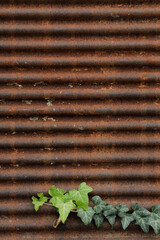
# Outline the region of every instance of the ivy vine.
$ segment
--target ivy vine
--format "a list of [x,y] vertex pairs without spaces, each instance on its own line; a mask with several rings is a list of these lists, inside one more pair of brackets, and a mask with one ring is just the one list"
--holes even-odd
[[75,212],[85,225],[89,225],[93,220],[97,228],[101,227],[105,219],[108,221],[112,229],[118,216],[121,220],[122,228],[125,230],[130,224],[131,222],[135,221],[135,224],[140,226],[144,233],[149,233],[149,227],[151,226],[156,234],[158,234],[160,230],[160,205],[155,205],[151,207],[151,211],[149,211],[142,206],[137,203],[131,204],[132,212],[133,213],[129,213],[129,209],[127,205],[122,204],[118,203],[115,207],[111,204],[107,203],[102,200],[100,196],[94,196],[91,200],[93,204],[93,207],[89,206],[89,199],[88,194],[94,190],[84,182],[79,185],[78,190],[73,189],[68,192],[62,189],[57,188],[53,185],[49,190],[50,197],[46,197],[43,193],[37,193],[38,198],[32,196],[32,202],[34,206],[35,211],[38,211],[41,206],[46,205],[52,206],[56,208],[59,214],[59,218],[55,221],[54,226],[56,229],[61,222],[64,224],[68,217],[70,212]]

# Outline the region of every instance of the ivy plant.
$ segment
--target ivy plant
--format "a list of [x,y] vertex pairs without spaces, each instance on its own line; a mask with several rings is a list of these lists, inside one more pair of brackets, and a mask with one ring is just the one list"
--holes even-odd
[[94,196],[91,198],[92,206],[89,206],[89,199],[88,194],[94,190],[84,182],[79,185],[78,190],[74,189],[68,191],[58,188],[57,189],[54,185],[49,189],[48,193],[50,197],[44,196],[43,192],[36,195],[39,197],[32,197],[32,202],[34,206],[35,211],[38,211],[40,207],[44,205],[48,205],[56,208],[59,214],[58,219],[54,222],[54,227],[57,228],[60,223],[65,223],[70,213],[73,212],[77,214],[77,215],[86,226],[90,224],[93,220],[97,228],[99,228],[102,226],[105,219],[108,221],[113,229],[116,219],[116,218],[120,218],[121,224],[125,231],[132,221],[141,228],[145,234],[149,232],[150,227],[154,230],[155,234],[159,234],[160,228],[160,205],[155,205],[151,207],[151,211],[147,210],[142,206],[137,203],[131,204],[132,213],[128,206],[123,204],[117,203],[115,207],[113,205],[102,200],[100,196]]

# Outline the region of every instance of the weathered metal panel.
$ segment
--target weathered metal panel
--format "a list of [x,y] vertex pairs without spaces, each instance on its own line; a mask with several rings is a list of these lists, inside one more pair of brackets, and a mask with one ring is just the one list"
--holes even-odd
[[56,212],[48,207],[42,209],[35,214],[30,197],[38,192],[47,192],[49,187],[53,184],[67,189],[76,188],[81,181],[85,181],[94,188],[94,194],[100,194],[104,199],[114,204],[118,202],[130,204],[136,201],[148,208],[152,205],[160,203],[160,58],[160,7],[159,0],[110,0],[106,1],[96,0],[89,1],[83,0],[41,0],[37,1],[25,0],[1,0],[0,5],[0,239],[106,239],[123,240],[160,239],[151,230],[148,236],[142,233],[139,227],[133,224],[124,232],[117,220],[115,227],[112,231],[106,222],[101,230],[96,230],[94,226],[84,227],[80,221],[72,214],[65,226],[61,225],[56,230],[51,227],[56,216]]

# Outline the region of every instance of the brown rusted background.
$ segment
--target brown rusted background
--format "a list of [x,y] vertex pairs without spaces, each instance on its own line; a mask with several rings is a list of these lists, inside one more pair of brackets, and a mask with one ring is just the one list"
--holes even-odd
[[159,0],[110,0],[106,1],[98,0],[39,0],[35,1],[27,0],[0,0],[0,7],[0,239],[19,239],[106,239],[123,240],[160,239],[151,230],[148,236],[143,233],[138,226],[132,225],[124,232],[117,220],[114,230],[110,229],[109,224],[105,223],[102,229],[98,230],[93,225],[86,227],[72,214],[66,224],[60,226],[56,231],[51,227],[56,216],[56,212],[48,207],[42,208],[38,213],[34,212],[30,197],[38,192],[46,193],[52,184],[67,189],[76,188],[80,182],[85,181],[94,188],[94,194],[100,194],[103,199],[114,204],[118,202],[130,204],[136,201],[148,208],[154,204],[160,204],[160,35],[160,7]]

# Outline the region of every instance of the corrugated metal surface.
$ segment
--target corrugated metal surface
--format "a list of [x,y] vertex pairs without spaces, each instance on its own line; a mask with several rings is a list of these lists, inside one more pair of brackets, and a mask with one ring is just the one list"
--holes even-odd
[[124,233],[118,221],[113,231],[106,222],[102,229],[97,231],[93,225],[88,228],[83,226],[80,221],[73,214],[65,225],[56,230],[51,227],[57,214],[47,206],[43,208],[36,214],[31,203],[31,196],[39,192],[46,192],[52,184],[67,189],[76,188],[81,181],[85,181],[95,189],[93,194],[100,194],[105,200],[114,204],[118,202],[129,204],[136,201],[149,208],[152,204],[160,204],[160,53],[160,7],[159,0],[110,0],[106,1],[96,0],[89,1],[85,0],[41,0],[37,1],[25,0],[1,0],[0,7],[0,239],[7,239],[122,239],[126,240],[149,239],[160,239],[151,232],[147,237],[134,223]]

